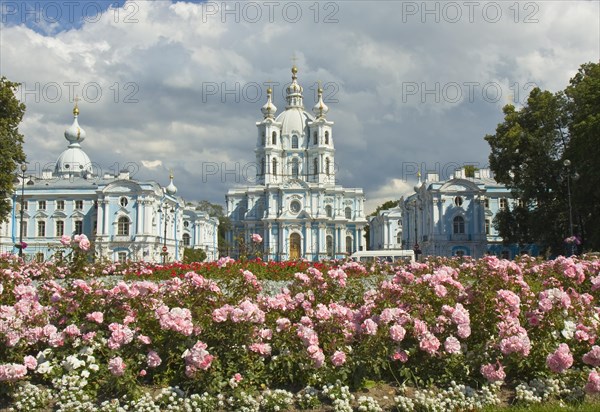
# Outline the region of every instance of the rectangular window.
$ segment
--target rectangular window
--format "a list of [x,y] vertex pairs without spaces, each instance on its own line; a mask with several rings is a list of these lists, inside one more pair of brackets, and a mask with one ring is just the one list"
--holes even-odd
[[56,209],[59,210],[64,210],[64,200],[57,200],[56,203]]
[[518,207],[523,208],[525,207],[525,203],[524,200],[520,199],[518,199]]
[[37,236],[40,237],[45,237],[46,235],[46,225],[45,221],[38,221],[37,226]]
[[123,264],[127,262],[127,252],[118,252],[118,262]]
[[24,238],[27,237],[27,229],[28,229],[27,225],[27,221],[23,221],[20,226],[20,233]]
[[42,201],[38,201],[38,210],[46,210],[46,201],[44,200],[40,200]]
[[56,221],[56,236],[59,237],[63,236],[64,234],[64,221]]
[[489,198],[485,198],[484,201],[484,207],[487,209],[489,209]]
[[83,200],[76,200],[75,203],[75,209],[79,210],[83,209]]
[[79,220],[74,222],[75,223],[74,228],[75,226],[74,234],[79,234],[79,235],[83,233],[83,221]]
[[507,207],[507,199],[505,198],[500,198],[499,201],[499,208],[502,209],[506,209]]
[[485,221],[485,231],[486,235],[490,235],[490,221],[491,220],[487,219]]
[[44,253],[40,252],[39,251],[36,255],[36,262],[40,263],[44,262]]
[[22,202],[22,206],[23,210],[26,210],[24,211],[28,210],[28,202],[29,201],[25,200]]

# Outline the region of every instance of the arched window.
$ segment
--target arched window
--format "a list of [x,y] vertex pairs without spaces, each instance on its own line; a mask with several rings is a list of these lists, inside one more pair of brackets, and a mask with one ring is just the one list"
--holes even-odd
[[265,160],[263,157],[261,160],[261,175],[264,175],[265,171]]
[[117,235],[122,236],[128,236],[129,234],[129,223],[130,223],[128,218],[124,216],[123,216],[118,219]]
[[265,146],[266,144],[266,132],[263,131],[262,134],[261,142],[262,146]]
[[330,175],[330,159],[328,158],[326,158],[326,174],[329,175]]
[[333,257],[334,248],[333,245],[333,238],[331,235],[327,235],[329,236],[326,236],[326,246],[327,254],[329,257]]
[[399,231],[398,230],[396,238],[396,242],[397,244],[401,244],[402,242],[402,233],[403,232]]
[[318,158],[315,157],[313,161],[313,169],[314,175],[317,175],[318,173]]
[[325,144],[329,144],[329,132],[327,131],[325,131]]
[[272,133],[272,143],[274,146],[277,142],[277,133],[278,132],[274,131]]
[[184,233],[182,237],[183,241],[183,245],[186,246],[190,246],[190,235],[188,233]]
[[345,210],[345,218],[347,219],[351,219],[352,217],[352,211],[350,207],[346,207]]
[[353,252],[353,240],[351,236],[346,236],[346,253],[348,254],[352,254]]
[[292,149],[297,149],[298,147],[298,137],[297,135],[293,135],[292,138]]
[[317,131],[314,131],[313,134],[313,144],[316,145],[318,144],[318,135]]
[[275,175],[277,174],[277,159],[275,158],[273,158],[272,165],[272,174]]
[[332,217],[332,206],[328,205],[325,208],[327,217]]
[[465,225],[464,218],[460,216],[456,216],[453,220],[453,233],[456,234],[464,234],[465,232]]
[[299,174],[299,165],[297,157],[292,160],[292,177],[297,178]]

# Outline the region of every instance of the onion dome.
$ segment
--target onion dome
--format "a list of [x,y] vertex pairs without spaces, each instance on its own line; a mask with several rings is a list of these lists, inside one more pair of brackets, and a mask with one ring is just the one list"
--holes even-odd
[[265,119],[268,118],[273,118],[276,111],[277,111],[277,107],[272,103],[272,89],[269,87],[267,90],[267,95],[268,97],[267,102],[261,109]]
[[296,66],[294,65],[291,70],[292,72],[292,83],[286,88],[287,94],[286,99],[288,104],[286,108],[293,108],[291,107],[303,108],[303,104],[302,97],[303,88],[298,84],[297,79],[297,74],[298,70]]
[[84,140],[86,136],[86,132],[79,126],[78,121],[79,110],[78,108],[77,101],[77,97],[73,111],[74,119],[72,125],[67,128],[64,133],[65,138],[69,141],[70,144],[79,144]]
[[171,195],[175,195],[177,192],[177,188],[174,184],[173,181],[174,177],[172,172],[171,171],[169,178],[170,176],[170,182],[166,189],[167,194]]
[[86,135],[85,131],[79,126],[78,121],[79,110],[77,104],[77,97],[73,111],[74,119],[73,124],[66,129],[64,135],[69,143],[68,147],[58,158],[55,167],[55,173],[59,176],[88,176],[93,175],[93,170],[91,161],[87,154],[81,148],[80,143],[85,139]]
[[322,98],[323,90],[319,84],[318,93],[318,101],[313,108],[313,112],[317,118],[324,118],[329,109],[327,105],[324,103]]

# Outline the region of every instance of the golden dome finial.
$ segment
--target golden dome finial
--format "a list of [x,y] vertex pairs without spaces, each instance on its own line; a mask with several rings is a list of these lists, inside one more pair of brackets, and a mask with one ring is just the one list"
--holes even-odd
[[293,75],[295,76],[297,74],[298,70],[297,65],[296,67],[296,62],[297,58],[294,53],[294,55],[292,57],[292,68],[291,70]]
[[169,176],[170,180],[173,180],[174,178],[173,169],[170,169],[170,173]]
[[74,100],[75,102],[74,108],[73,110],[73,114],[74,116],[78,116],[79,115],[78,102],[80,100],[78,96],[76,95]]
[[321,96],[323,92],[322,85],[320,80],[318,80],[318,95]]

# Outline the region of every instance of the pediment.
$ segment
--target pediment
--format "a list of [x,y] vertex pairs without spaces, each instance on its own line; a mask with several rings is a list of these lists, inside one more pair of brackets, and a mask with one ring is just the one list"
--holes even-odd
[[67,216],[64,212],[60,211],[56,211],[52,214],[52,218],[67,218]]
[[452,179],[444,184],[438,191],[454,192],[477,191],[481,190],[478,185],[471,181],[464,179]]
[[127,180],[118,180],[107,185],[102,191],[104,193],[118,193],[118,194],[138,192],[142,190],[141,186],[135,182]]
[[305,182],[299,179],[290,179],[283,184],[282,188],[285,189],[305,189],[309,188],[308,184]]
[[34,216],[34,218],[39,219],[44,219],[48,217],[48,214],[46,212],[42,211],[38,211]]

